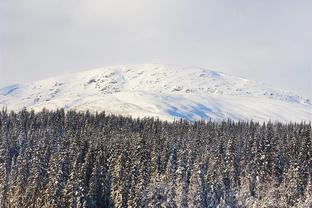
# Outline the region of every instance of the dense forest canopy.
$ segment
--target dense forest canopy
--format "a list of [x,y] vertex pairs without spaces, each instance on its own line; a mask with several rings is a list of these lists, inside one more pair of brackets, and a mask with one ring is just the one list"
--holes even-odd
[[285,124],[277,123],[237,122],[227,121],[223,122],[201,121],[192,123],[182,120],[171,122],[162,121],[152,118],[136,119],[102,113],[93,114],[86,112],[65,111],[62,109],[50,112],[46,110],[36,113],[32,111],[7,112],[3,109],[0,113],[0,207],[170,207],[312,207],[312,150],[311,123],[295,123]]

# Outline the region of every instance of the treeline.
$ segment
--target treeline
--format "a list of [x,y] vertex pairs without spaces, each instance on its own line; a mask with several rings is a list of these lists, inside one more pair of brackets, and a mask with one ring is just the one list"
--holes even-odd
[[46,110],[36,113],[26,110],[16,113],[3,110],[0,113],[0,207],[28,207],[180,207],[312,207],[312,150],[311,123],[300,123],[283,124],[279,123],[235,122],[230,121],[224,122],[201,121],[193,123],[181,120],[174,122],[161,121],[153,118],[137,119],[100,113],[95,114],[61,110],[50,112]]

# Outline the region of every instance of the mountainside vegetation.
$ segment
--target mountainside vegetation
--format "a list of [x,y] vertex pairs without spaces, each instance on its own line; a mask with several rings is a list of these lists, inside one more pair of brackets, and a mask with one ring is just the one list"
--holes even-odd
[[287,124],[277,123],[240,122],[226,121],[222,122],[206,121],[189,122],[184,120],[169,122],[151,118],[138,119],[102,113],[95,113],[58,110],[54,111],[44,110],[36,113],[25,109],[19,112],[8,112],[4,109],[0,113],[0,207],[110,207],[308,207],[312,207],[312,146],[311,123],[291,123]]

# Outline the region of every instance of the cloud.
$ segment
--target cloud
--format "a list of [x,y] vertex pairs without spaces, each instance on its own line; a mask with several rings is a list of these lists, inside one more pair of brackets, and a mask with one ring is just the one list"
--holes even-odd
[[34,0],[5,0],[0,2],[0,86],[17,82],[23,82],[69,72],[114,64],[143,63],[155,62],[202,66],[265,82],[277,87],[296,91],[303,95],[311,97],[312,44],[310,23],[312,19],[311,8],[311,1],[307,0],[291,1],[244,1],[196,0],[192,1],[184,0],[161,0],[157,1],[145,0],[134,0],[130,1],[122,0],[56,0],[52,1]]

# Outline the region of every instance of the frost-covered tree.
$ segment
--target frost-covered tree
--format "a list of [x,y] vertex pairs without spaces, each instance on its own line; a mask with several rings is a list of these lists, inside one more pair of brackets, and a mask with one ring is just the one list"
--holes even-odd
[[198,121],[193,123],[182,120],[172,122],[162,121],[152,118],[135,119],[128,117],[108,115],[103,112],[93,113],[58,110],[54,111],[44,110],[36,113],[25,109],[20,112],[0,111],[0,207],[70,207],[74,208],[85,207],[311,207],[312,189],[312,146],[311,123],[292,123],[288,124],[274,123],[237,122],[229,121],[218,122],[208,121]]

